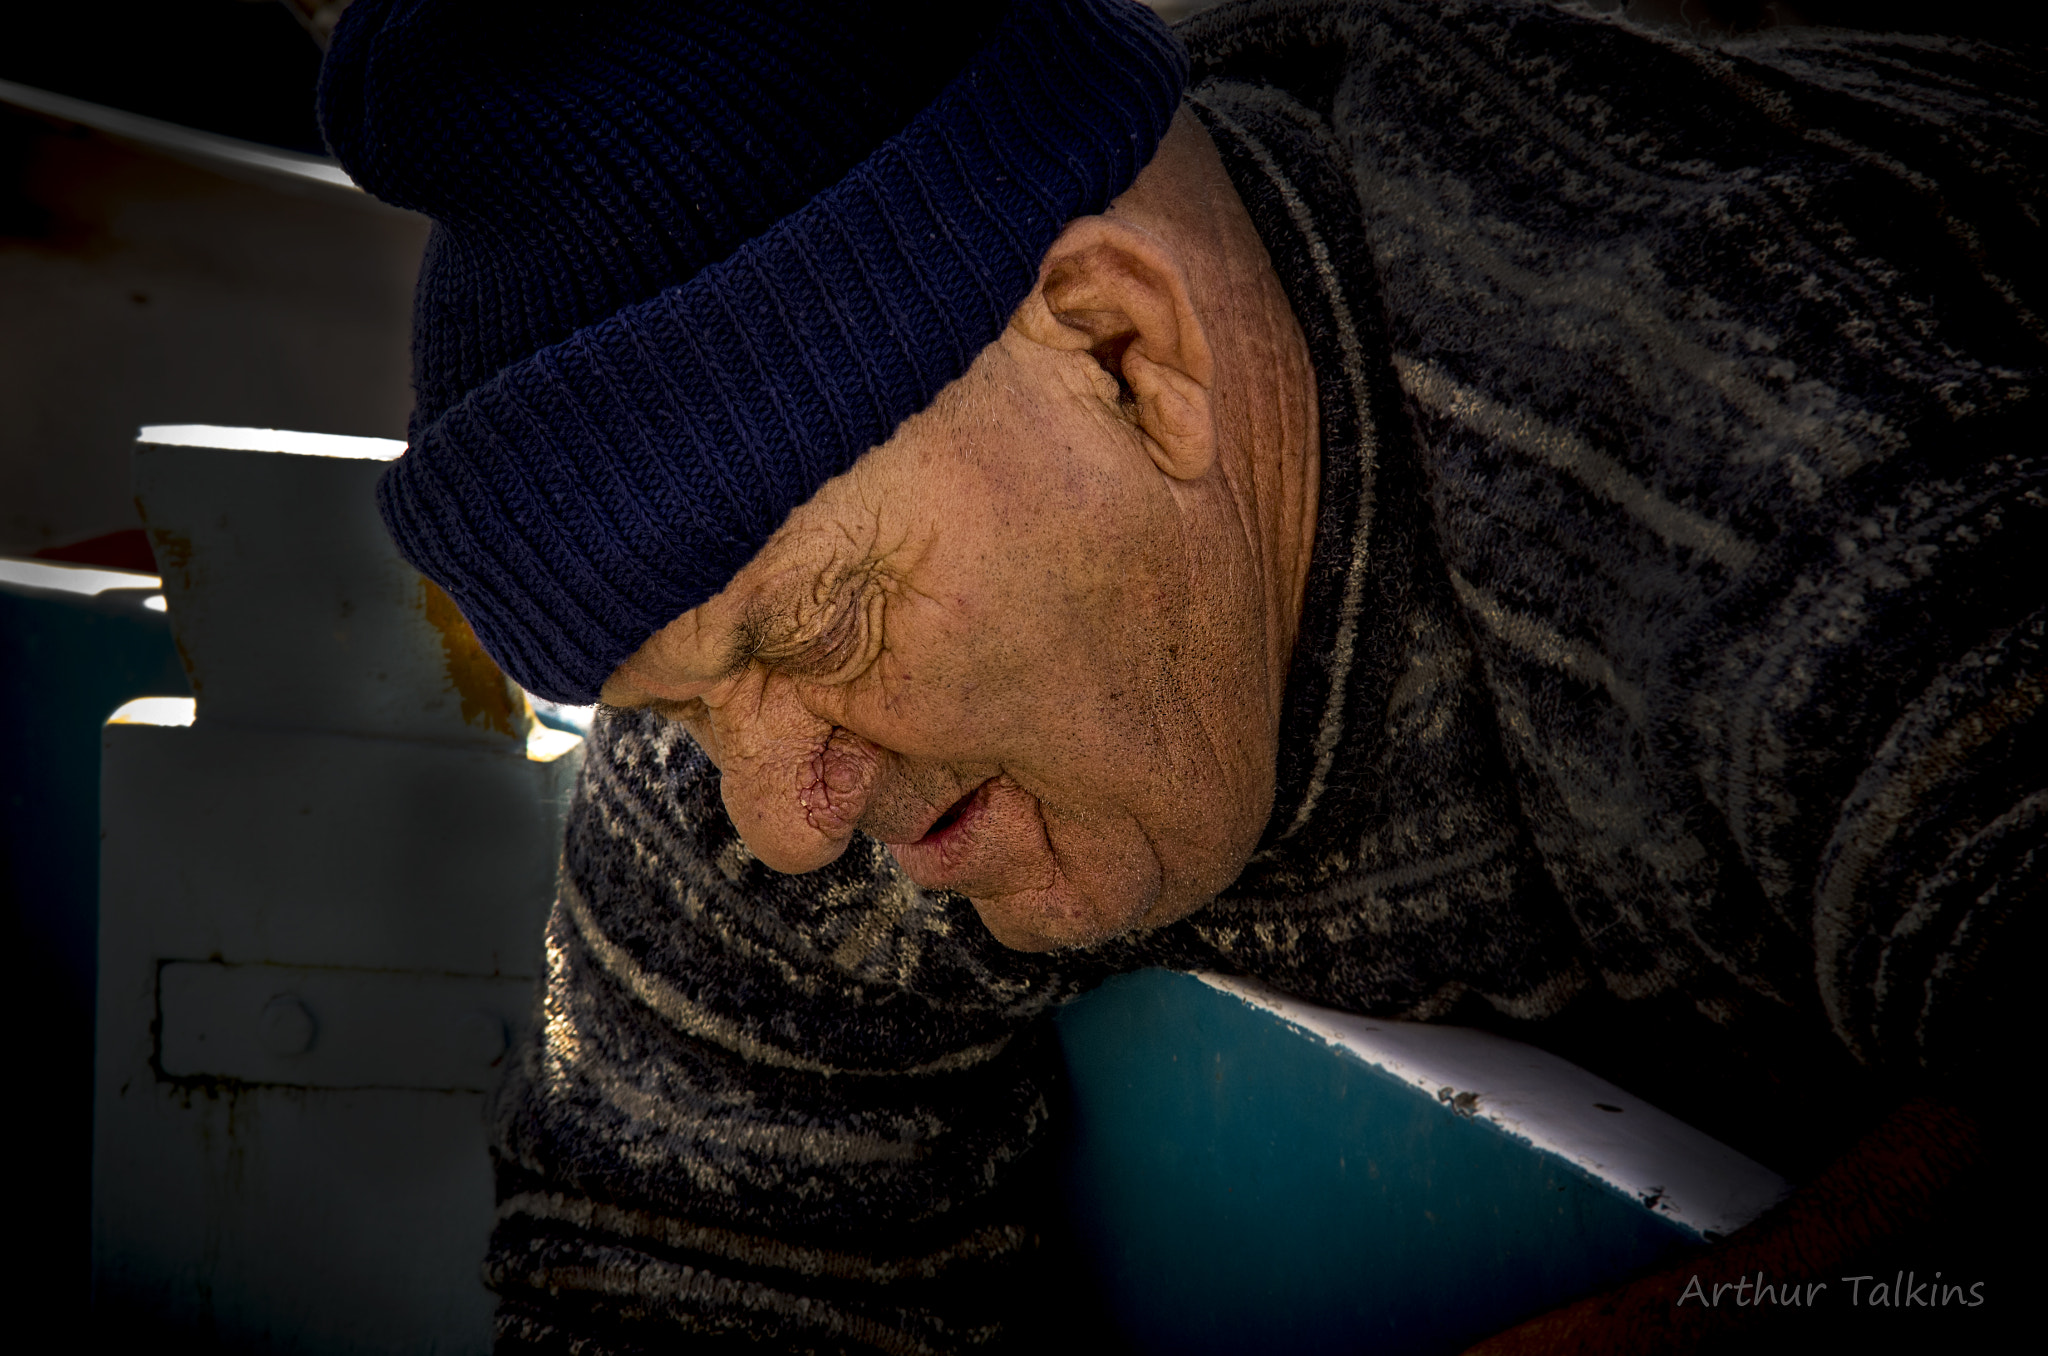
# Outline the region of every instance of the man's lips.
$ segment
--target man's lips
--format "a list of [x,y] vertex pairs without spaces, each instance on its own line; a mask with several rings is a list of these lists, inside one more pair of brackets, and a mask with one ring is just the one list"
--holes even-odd
[[974,850],[987,816],[989,791],[997,779],[991,777],[951,804],[939,811],[916,841],[886,844],[913,880],[927,889],[951,888],[975,873],[982,855]]
[[944,836],[969,816],[971,810],[982,797],[987,787],[996,778],[990,777],[973,787],[955,801],[931,813],[922,833],[917,838],[893,841],[885,837],[884,842],[891,847],[932,844]]
[[981,785],[975,788],[940,814],[919,841],[928,842],[943,834],[961,819],[981,795]]

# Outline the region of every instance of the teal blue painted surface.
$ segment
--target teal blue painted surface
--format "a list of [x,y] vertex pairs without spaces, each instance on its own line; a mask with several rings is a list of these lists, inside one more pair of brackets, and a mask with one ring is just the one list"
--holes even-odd
[[0,587],[0,836],[0,894],[41,965],[55,967],[70,998],[90,1012],[97,901],[98,801],[101,727],[114,708],[141,695],[190,695],[165,616],[138,605],[148,591],[117,590],[91,596]]
[[35,1293],[69,1312],[83,1312],[86,1299],[94,984],[97,941],[101,729],[108,715],[133,696],[189,694],[165,615],[143,610],[137,590],[112,591],[95,597],[0,587],[0,906],[4,906],[11,952],[10,1009],[37,1034],[13,1046],[15,1086],[34,1089],[38,1170],[22,1175],[14,1186],[18,1217],[41,1220],[46,1238],[25,1256],[14,1277],[22,1294]]
[[1063,1177],[1077,1233],[1113,1313],[1137,1351],[1184,1353],[1454,1352],[1480,1337],[1694,1246],[1693,1236],[1592,1176],[1481,1120],[1467,1118],[1400,1080],[1187,975],[1152,970],[1118,978],[1063,1009],[1058,1018],[1074,1107]]

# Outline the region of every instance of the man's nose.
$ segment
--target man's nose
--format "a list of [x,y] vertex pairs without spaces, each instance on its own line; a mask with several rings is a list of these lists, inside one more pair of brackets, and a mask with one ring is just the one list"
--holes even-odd
[[807,712],[785,692],[742,713],[713,713],[709,753],[720,768],[723,799],[730,819],[756,857],[776,872],[801,873],[824,867],[842,854],[876,787],[881,768],[881,751],[867,740]]

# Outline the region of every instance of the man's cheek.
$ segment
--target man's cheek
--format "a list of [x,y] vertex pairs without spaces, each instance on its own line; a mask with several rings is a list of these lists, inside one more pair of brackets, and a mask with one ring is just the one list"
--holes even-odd
[[987,631],[975,636],[918,638],[886,653],[848,707],[849,724],[861,717],[888,733],[876,741],[909,756],[952,758],[981,756],[1036,705],[1033,694],[1052,685],[1046,671],[1021,647],[1005,645]]

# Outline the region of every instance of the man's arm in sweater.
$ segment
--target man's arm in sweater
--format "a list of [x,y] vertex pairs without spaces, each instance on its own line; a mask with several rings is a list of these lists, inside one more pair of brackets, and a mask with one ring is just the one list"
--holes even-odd
[[963,901],[917,891],[874,843],[858,839],[838,864],[807,876],[777,876],[753,860],[721,811],[717,775],[679,727],[636,712],[599,718],[571,819],[559,899],[548,926],[545,988],[535,1034],[496,1100],[494,1133],[500,1205],[486,1272],[499,1297],[499,1351],[674,1349],[678,1342],[832,1351],[935,1352],[984,1349],[1003,1335],[1007,1305],[1030,1273],[1044,1205],[1029,1150],[1043,1137],[1057,1064],[1044,1009],[1067,989],[1043,962],[997,947]]
[[[1759,1275],[1772,1282],[1823,1282],[1837,1288],[1836,1306],[1853,1308],[1847,1278],[1861,1271],[1892,1280],[1891,1259],[1925,1280],[1945,1265],[1966,1284],[1986,1275],[1954,1273],[1956,1245],[1979,1266],[1996,1257],[1962,1235],[1993,1236],[2032,1173],[2021,1168],[2007,1070],[2015,1053],[2032,1048],[2030,989],[2048,883],[2048,608],[2038,608],[1937,669],[1890,728],[1842,804],[1824,851],[1812,902],[1820,994],[1839,1037],[1864,1066],[1899,1090],[1894,1110],[1777,1209],[1699,1258],[1536,1320],[1480,1347],[1485,1352],[1676,1351],[1785,1320],[1783,1308],[1681,1303],[1694,1276],[1728,1282]],[[2040,470],[2017,470],[1967,538],[1973,547],[2002,531],[2025,532],[2048,497]],[[2010,601],[2040,594],[2040,584],[2023,573],[1986,579],[1983,590]]]

